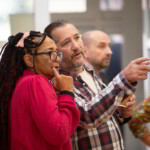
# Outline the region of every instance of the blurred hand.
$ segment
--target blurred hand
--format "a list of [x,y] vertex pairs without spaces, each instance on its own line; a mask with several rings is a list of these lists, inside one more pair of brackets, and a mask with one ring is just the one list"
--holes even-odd
[[120,106],[119,110],[124,117],[127,118],[132,116],[132,113],[133,107],[136,103],[136,96],[134,95],[132,95],[128,97],[123,101],[125,103],[123,103],[126,107],[127,108],[121,107]]
[[150,62],[150,58],[146,58],[142,57],[143,58],[139,58],[132,61],[129,64],[124,70],[124,74],[126,78],[130,83],[141,80],[144,80],[148,78],[148,72],[150,72],[150,65],[149,67]]
[[133,94],[124,99],[123,100],[120,104],[126,106],[127,108],[128,103],[135,100],[136,102],[136,96]]
[[61,75],[59,73],[56,68],[53,68],[54,74],[56,79],[55,83],[56,81],[55,86],[55,88],[59,91],[68,91],[72,92],[73,90],[73,80],[71,76]]

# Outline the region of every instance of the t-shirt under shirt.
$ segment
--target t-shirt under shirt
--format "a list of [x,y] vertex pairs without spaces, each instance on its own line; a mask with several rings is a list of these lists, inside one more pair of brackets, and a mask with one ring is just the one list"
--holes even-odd
[[80,73],[79,72],[79,76],[83,79],[81,80],[85,81],[88,86],[92,89],[95,94],[98,93],[95,83],[91,74],[84,69],[84,71]]

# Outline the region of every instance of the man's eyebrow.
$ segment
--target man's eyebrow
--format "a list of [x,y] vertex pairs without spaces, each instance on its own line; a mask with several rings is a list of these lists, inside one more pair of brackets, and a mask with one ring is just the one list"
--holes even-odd
[[63,43],[69,40],[69,37],[63,40],[59,42],[62,43]]
[[[59,42],[62,43],[63,43],[69,40],[71,38],[69,37],[68,37],[63,40]],[[76,33],[73,37],[78,36],[82,35],[80,33]],[[56,42],[58,42],[57,40]]]
[[52,47],[47,49],[52,50],[55,48]]
[[99,44],[108,44],[104,41],[100,41]]
[[81,36],[81,34],[79,33],[77,33],[73,36]]
[[54,50],[54,48],[52,47],[48,48],[44,50]]

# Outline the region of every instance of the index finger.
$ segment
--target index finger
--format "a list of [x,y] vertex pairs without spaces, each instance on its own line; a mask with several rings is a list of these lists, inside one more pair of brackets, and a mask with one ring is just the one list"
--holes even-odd
[[150,61],[150,58],[144,57],[140,57],[142,58],[138,58],[132,61],[135,63],[138,64],[144,63],[146,61]]
[[150,61],[146,61],[141,63],[144,65],[149,65],[150,63]]
[[53,68],[53,71],[56,78],[60,77],[60,75],[56,68]]

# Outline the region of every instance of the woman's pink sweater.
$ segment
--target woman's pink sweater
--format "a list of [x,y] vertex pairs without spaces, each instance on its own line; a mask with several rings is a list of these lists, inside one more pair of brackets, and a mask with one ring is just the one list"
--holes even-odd
[[28,70],[24,72],[24,76],[18,81],[17,85],[12,97],[10,115],[11,116],[10,120],[11,124],[11,149],[14,150],[72,150],[72,142],[71,137],[73,132],[75,131],[80,119],[79,115],[79,111],[76,106],[75,100],[71,92],[61,92],[59,96],[56,95],[56,92],[51,83],[47,78],[42,75],[37,75],[31,71]]

